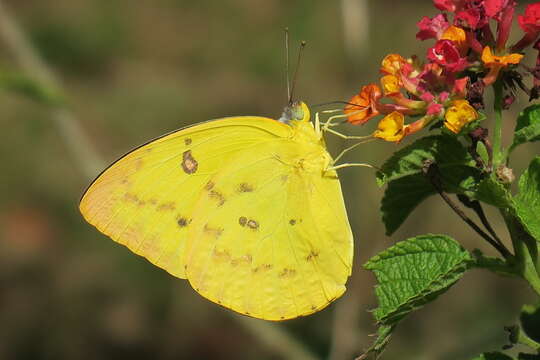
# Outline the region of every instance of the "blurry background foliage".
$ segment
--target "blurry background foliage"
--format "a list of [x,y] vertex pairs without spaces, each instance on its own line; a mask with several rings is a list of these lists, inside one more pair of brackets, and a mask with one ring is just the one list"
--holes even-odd
[[[78,200],[88,181],[45,105],[8,91],[0,93],[0,157],[0,359],[89,359],[118,357],[168,359],[283,359],[293,346],[279,338],[271,344],[275,331],[306,347],[305,358],[351,359],[372,342],[373,322],[369,309],[374,309],[373,276],[359,266],[375,253],[404,238],[430,232],[450,234],[471,249],[478,246],[492,253],[436,196],[423,204],[390,239],[386,237],[378,209],[382,194],[371,170],[352,168],[341,171],[343,189],[356,240],[355,269],[344,297],[319,314],[282,323],[263,323],[234,314],[199,297],[186,282],[174,278],[106,238],[84,222],[77,209]],[[266,0],[197,0],[54,0],[4,0],[32,43],[63,82],[64,95],[52,94],[53,101],[65,100],[102,158],[108,163],[136,145],[165,132],[200,121],[230,115],[279,116],[285,103],[283,27],[290,27],[294,55],[300,39],[308,42],[298,81],[297,96],[310,104],[349,99],[361,85],[378,80],[378,63],[388,52],[423,56],[428,45],[415,41],[416,23],[423,15],[433,16],[436,12],[430,0],[403,1],[383,0]],[[486,272],[474,271],[437,301],[402,323],[384,357],[388,359],[465,359],[487,349],[496,349],[506,341],[502,326],[513,322],[520,303],[532,298],[523,284],[511,279],[501,280]],[[35,95],[8,46],[0,40],[0,85]],[[381,141],[358,148],[347,159],[379,164],[399,147]],[[516,150],[514,169],[519,174],[539,145],[530,144]],[[506,112],[506,141],[510,139],[516,112]],[[496,212],[491,211],[491,219],[503,238],[507,237]],[[373,130],[373,123],[363,128],[346,127],[346,132],[364,134]],[[346,144],[332,137],[328,145],[334,154]],[[518,107],[525,107],[527,99],[519,99]],[[520,13],[527,2],[520,0]]]

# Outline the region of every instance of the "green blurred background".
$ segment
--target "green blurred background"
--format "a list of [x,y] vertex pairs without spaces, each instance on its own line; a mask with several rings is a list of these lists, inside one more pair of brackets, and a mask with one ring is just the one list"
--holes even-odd
[[[425,233],[448,233],[469,249],[479,248],[496,255],[435,196],[421,205],[392,238],[386,237],[378,209],[382,193],[375,183],[372,170],[360,168],[344,169],[340,174],[349,215],[355,235],[355,267],[346,295],[325,310],[311,316],[276,324],[246,318],[212,304],[195,293],[186,281],[176,279],[108,239],[84,222],[77,209],[79,197],[91,179],[92,159],[82,160],[68,143],[83,141],[71,134],[69,124],[57,120],[58,113],[44,105],[8,91],[0,93],[0,179],[0,359],[88,359],[129,357],[133,359],[352,359],[370,345],[375,327],[369,311],[377,305],[373,294],[374,278],[360,266],[377,252],[399,240]],[[416,23],[422,16],[437,14],[430,0],[403,1],[381,0],[225,0],[219,1],[157,0],[9,0],[1,1],[61,81],[69,107],[84,134],[106,164],[145,140],[185,125],[228,115],[258,115],[278,117],[285,103],[283,27],[290,28],[293,55],[301,39],[308,42],[297,85],[297,96],[310,104],[349,99],[361,85],[378,80],[378,63],[389,52],[424,55],[429,44],[415,41]],[[414,314],[400,325],[385,355],[385,359],[468,359],[482,351],[499,349],[506,341],[502,326],[514,323],[521,303],[533,298],[524,283],[474,270],[436,302]],[[399,147],[383,141],[362,146],[345,160],[379,164]],[[7,72],[24,71],[7,41],[0,38],[0,70]],[[514,170],[519,174],[538,150],[536,144],[517,149]],[[508,237],[496,212],[488,211],[496,230],[504,240]],[[328,144],[334,155],[346,144],[332,137]],[[362,128],[344,127],[347,133],[368,134],[374,125]],[[516,111],[507,113],[507,141]],[[516,109],[528,103],[522,98]],[[520,2],[519,13],[527,2]]]

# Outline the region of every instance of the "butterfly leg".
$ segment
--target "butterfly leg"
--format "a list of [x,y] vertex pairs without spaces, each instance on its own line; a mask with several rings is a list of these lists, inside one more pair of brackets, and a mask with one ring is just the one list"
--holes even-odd
[[[330,128],[330,127],[338,125],[340,124],[337,124],[333,123],[334,120],[348,117],[350,115],[342,115],[344,114],[339,115],[331,116],[327,121],[323,123],[322,131],[324,132],[328,132],[333,134],[344,139],[361,139],[359,140],[367,139],[372,137],[372,135],[364,136],[351,136],[343,134],[337,131]],[[321,112],[323,113],[330,113],[335,112],[341,110],[328,110],[326,111]],[[316,115],[316,123],[317,125],[318,117],[318,112]],[[319,123],[319,127],[320,129],[320,125]]]
[[345,163],[336,166],[332,166],[328,167],[325,171],[329,171],[347,167],[366,167],[371,168],[377,170],[379,170],[379,168],[375,166],[365,163]]
[[332,165],[333,165],[340,159],[349,151],[361,145],[372,141],[376,139],[374,138],[369,138],[362,141],[358,142],[346,148],[340,152],[336,158],[332,161]]

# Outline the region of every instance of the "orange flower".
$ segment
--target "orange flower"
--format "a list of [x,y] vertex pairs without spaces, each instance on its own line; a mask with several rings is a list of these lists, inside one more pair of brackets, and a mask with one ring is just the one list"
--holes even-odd
[[356,125],[361,125],[363,124],[373,117],[379,115],[379,112],[377,108],[377,104],[382,95],[380,88],[375,84],[369,84],[361,88],[360,93],[354,96],[349,100],[349,104],[345,106],[344,113],[346,114],[350,114],[347,119],[349,123]]
[[382,60],[381,65],[380,72],[384,74],[391,75],[398,75],[399,72],[403,64],[407,62],[401,55],[397,54],[389,54]]
[[486,46],[483,50],[481,58],[484,63],[485,67],[489,69],[489,73],[485,77],[483,80],[485,85],[489,85],[495,82],[501,69],[511,64],[518,64],[524,56],[516,53],[499,56],[493,55],[493,54],[489,46]]
[[444,124],[448,129],[454,133],[458,134],[466,124],[478,119],[478,114],[475,109],[471,106],[467,100],[454,100],[451,105],[446,111],[445,116],[445,120]]
[[373,134],[373,136],[391,142],[397,142],[401,141],[406,134],[404,123],[404,115],[399,112],[395,111],[385,116],[379,123],[377,130]]

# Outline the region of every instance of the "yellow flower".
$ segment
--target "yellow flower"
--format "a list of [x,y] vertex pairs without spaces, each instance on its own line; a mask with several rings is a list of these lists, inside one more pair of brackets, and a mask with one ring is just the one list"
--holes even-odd
[[467,100],[454,100],[451,105],[446,111],[445,116],[445,120],[444,124],[448,129],[456,134],[460,132],[463,127],[467,124],[473,121],[478,119],[478,114],[475,109],[471,106]]
[[401,55],[397,54],[389,54],[382,60],[381,65],[380,72],[384,74],[391,75],[397,75],[402,66],[407,62]]
[[453,41],[456,45],[458,49],[462,52],[467,50],[467,46],[466,35],[465,31],[461,28],[454,26],[449,26],[443,33],[440,39],[444,39]]
[[483,80],[485,85],[489,85],[495,82],[501,69],[511,64],[517,64],[520,62],[524,55],[515,53],[501,56],[497,56],[493,54],[489,46],[486,46],[483,50],[481,58],[484,63],[485,67],[489,69],[489,73],[485,76]]
[[386,75],[381,78],[381,85],[384,95],[393,94],[398,93],[400,90],[400,82],[397,76],[393,75]]
[[395,111],[385,116],[378,124],[378,128],[373,134],[373,136],[391,142],[398,142],[402,140],[405,135],[404,126],[404,115],[396,111]]

